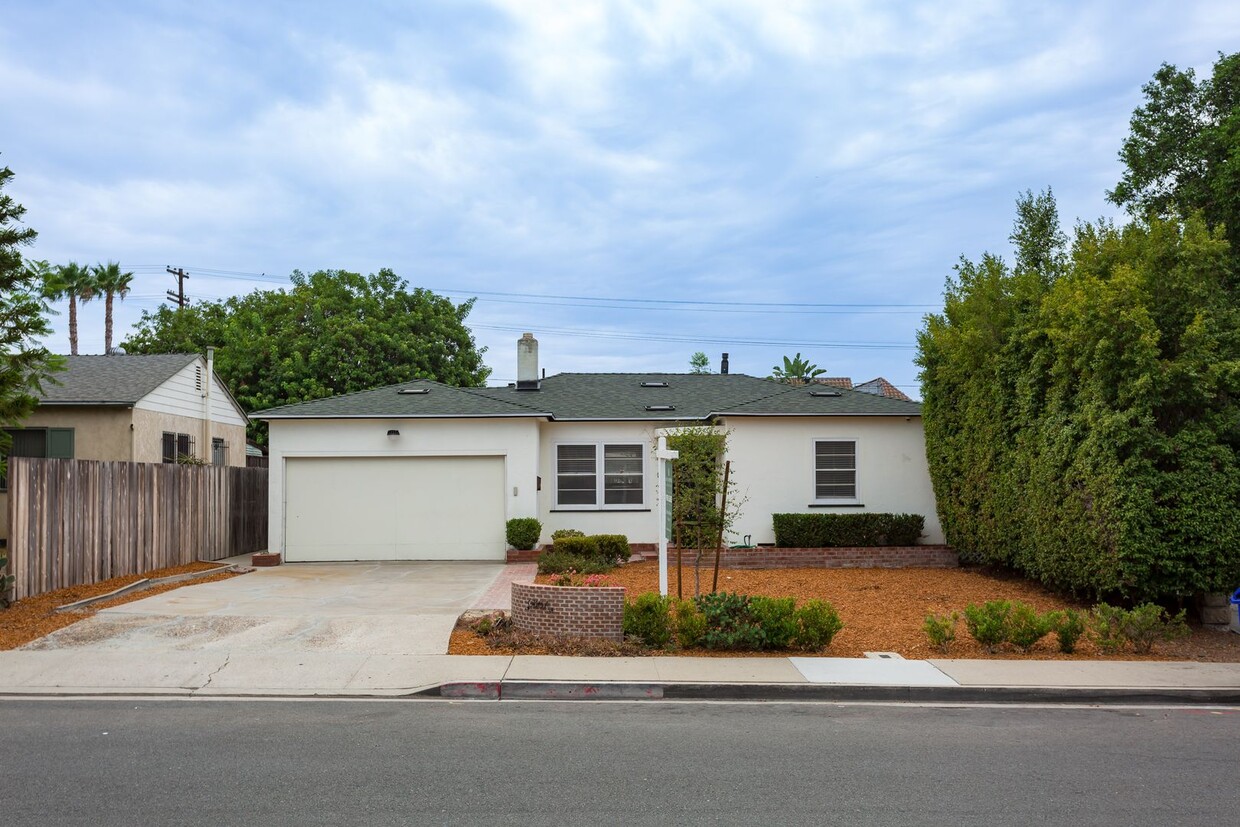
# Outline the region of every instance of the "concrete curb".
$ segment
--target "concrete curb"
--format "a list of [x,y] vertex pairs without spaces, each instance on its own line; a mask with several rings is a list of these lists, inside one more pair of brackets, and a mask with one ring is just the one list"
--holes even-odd
[[448,683],[414,693],[410,696],[489,700],[694,700],[794,701],[924,703],[1182,705],[1211,705],[1240,706],[1240,688],[1097,688],[1075,687],[971,687],[786,684],[685,683],[664,684],[608,682],[499,681],[478,683]]
[[139,580],[108,593],[87,598],[57,607],[53,611],[57,613],[72,611],[134,592],[146,590],[160,585],[196,579],[226,571],[235,567],[229,564],[225,564],[212,569],[203,570],[198,572],[192,572],[161,578]]

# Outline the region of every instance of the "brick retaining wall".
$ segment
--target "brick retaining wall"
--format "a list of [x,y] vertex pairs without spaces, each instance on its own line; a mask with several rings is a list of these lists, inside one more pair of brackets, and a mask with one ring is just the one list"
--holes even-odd
[[623,640],[622,622],[625,591],[624,587],[585,587],[555,586],[513,582],[511,595],[512,617],[515,628],[534,633],[578,637],[597,637],[619,641]]
[[[506,561],[510,563],[527,562],[536,562],[542,553],[551,549],[551,543],[547,545],[528,550],[508,549]],[[657,552],[657,543],[630,543],[630,549],[631,553],[642,553]]]
[[[736,569],[821,568],[900,568],[917,567],[946,568],[959,566],[957,556],[950,546],[919,545],[913,546],[878,547],[798,548],[763,547],[750,549],[732,548],[724,549],[721,555],[721,567]],[[707,552],[707,556],[713,563],[713,552]]]

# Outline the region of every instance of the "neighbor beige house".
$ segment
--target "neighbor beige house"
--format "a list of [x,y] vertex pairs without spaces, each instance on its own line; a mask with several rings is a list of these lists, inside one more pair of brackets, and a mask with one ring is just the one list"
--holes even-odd
[[[17,456],[162,463],[189,456],[204,463],[244,467],[246,416],[203,356],[196,354],[133,355],[133,354],[66,356],[66,369],[46,383],[37,409],[18,428],[8,429],[14,440],[9,452]],[[0,478],[0,539],[7,538],[8,518],[6,483]]]

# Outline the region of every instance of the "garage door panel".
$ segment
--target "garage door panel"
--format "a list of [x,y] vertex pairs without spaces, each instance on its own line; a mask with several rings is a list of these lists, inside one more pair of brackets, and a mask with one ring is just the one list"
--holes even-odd
[[286,461],[286,554],[289,561],[328,560],[504,560],[504,467],[500,457],[339,458],[297,458]]

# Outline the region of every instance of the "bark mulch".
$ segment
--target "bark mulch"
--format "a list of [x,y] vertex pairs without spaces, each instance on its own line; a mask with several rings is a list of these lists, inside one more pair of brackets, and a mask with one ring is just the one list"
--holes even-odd
[[[987,655],[968,634],[962,618],[957,627],[957,639],[946,656],[930,645],[922,628],[926,615],[961,612],[967,604],[997,599],[1021,600],[1041,611],[1088,607],[1062,598],[1029,581],[1006,572],[973,568],[947,569],[808,569],[720,570],[719,590],[746,594],[796,598],[798,603],[811,597],[826,600],[837,609],[845,625],[828,648],[815,654],[838,657],[859,657],[868,651],[895,652],[909,659],[943,658],[1170,660],[1240,662],[1240,635],[1193,626],[1189,638],[1158,644],[1152,654],[1140,656],[1128,651],[1105,656],[1091,642],[1083,639],[1073,656],[1059,653],[1054,634],[1047,636],[1026,655],[1011,651]],[[579,643],[538,640],[497,648],[467,629],[459,627],[452,635],[449,654],[575,654]],[[607,575],[611,584],[626,587],[628,600],[643,592],[657,592],[657,562],[628,563]],[[684,650],[649,653],[700,656],[725,656],[765,654]],[[688,565],[684,570],[684,595],[693,595],[693,571]],[[704,564],[701,574],[703,591],[710,591],[712,570]],[[669,573],[670,592],[677,594],[674,560]],[[540,575],[537,582],[547,582],[550,578]],[[777,652],[774,657],[797,653]]]
[[120,596],[114,599],[93,604],[80,610],[61,613],[53,611],[58,607],[87,598],[107,593],[142,579],[153,579],[217,568],[217,564],[196,562],[184,565],[155,570],[141,574],[121,576],[97,583],[70,587],[19,600],[6,609],[0,609],[0,651],[13,649],[91,616],[101,609],[130,602],[182,587],[235,577],[236,572],[225,572],[200,578],[162,585]]

